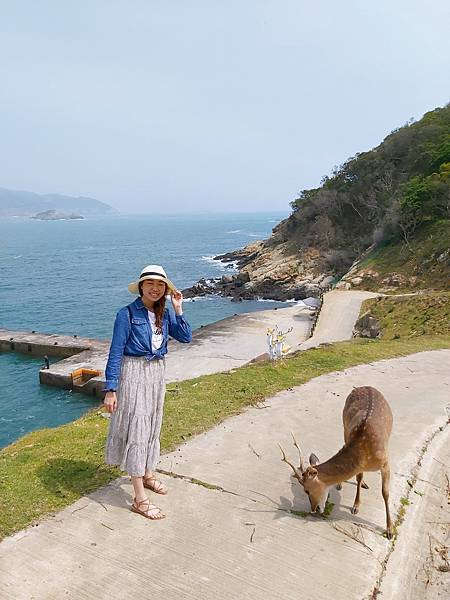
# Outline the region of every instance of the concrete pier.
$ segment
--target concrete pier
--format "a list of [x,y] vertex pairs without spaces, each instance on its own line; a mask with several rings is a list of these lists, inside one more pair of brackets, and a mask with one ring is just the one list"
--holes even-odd
[[101,397],[104,395],[101,391],[104,386],[104,371],[110,344],[109,340],[100,340],[72,336],[0,329],[0,351],[13,351],[32,356],[46,356],[61,358],[58,362],[51,364],[49,369],[42,368],[39,372],[40,383]]

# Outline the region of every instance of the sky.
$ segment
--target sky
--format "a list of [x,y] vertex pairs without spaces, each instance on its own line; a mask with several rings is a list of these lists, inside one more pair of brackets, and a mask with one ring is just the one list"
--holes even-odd
[[420,1],[304,0],[107,0],[0,1],[0,188],[93,197],[110,204],[123,213],[149,213],[287,211],[300,190],[319,186],[321,178],[349,157],[378,145],[390,131],[449,101],[450,7],[448,0]]

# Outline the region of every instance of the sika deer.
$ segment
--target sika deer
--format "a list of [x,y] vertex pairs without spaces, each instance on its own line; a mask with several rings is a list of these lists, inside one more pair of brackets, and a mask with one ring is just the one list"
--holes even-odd
[[301,450],[294,437],[294,444],[300,455],[299,469],[286,459],[286,455],[280,446],[283,455],[282,459],[293,469],[295,478],[299,481],[309,498],[312,512],[324,510],[330,487],[341,483],[356,475],[357,489],[355,500],[351,512],[357,514],[360,504],[360,489],[363,484],[363,472],[380,470],[382,478],[382,493],[386,510],[386,531],[388,539],[392,539],[393,531],[389,508],[389,488],[390,472],[388,446],[393,419],[391,410],[383,395],[373,387],[366,386],[354,389],[347,397],[343,411],[344,445],[341,450],[327,461],[320,464],[316,455],[311,454],[309,461],[311,466],[304,467]]

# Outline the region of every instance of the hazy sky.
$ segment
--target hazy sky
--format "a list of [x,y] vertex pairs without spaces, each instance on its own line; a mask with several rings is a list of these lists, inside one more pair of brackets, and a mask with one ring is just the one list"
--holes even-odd
[[189,210],[284,210],[300,189],[318,186],[322,176],[354,153],[375,147],[391,130],[449,101],[450,7],[448,0],[421,1],[409,0],[313,0],[121,0],[0,1],[0,187],[96,197],[125,212],[177,212]]

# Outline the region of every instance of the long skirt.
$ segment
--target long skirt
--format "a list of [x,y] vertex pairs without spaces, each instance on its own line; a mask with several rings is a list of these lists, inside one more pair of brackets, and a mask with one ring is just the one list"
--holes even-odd
[[118,402],[117,409],[111,416],[105,454],[106,464],[117,465],[131,476],[143,476],[146,472],[154,470],[160,456],[160,435],[163,413],[165,390],[165,359],[148,361],[143,357],[135,357],[123,356],[117,396]]

